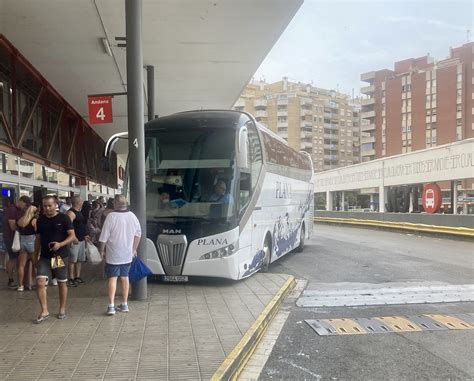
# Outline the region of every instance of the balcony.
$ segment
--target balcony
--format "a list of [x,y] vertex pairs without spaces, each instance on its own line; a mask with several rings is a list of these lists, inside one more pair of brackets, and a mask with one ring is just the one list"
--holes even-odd
[[304,116],[311,115],[309,116],[313,115],[313,110],[311,109],[307,109],[301,108],[300,111],[300,116]]
[[312,99],[308,98],[301,98],[300,103],[301,106],[312,106]]
[[262,107],[266,107],[267,105],[267,100],[265,99],[257,99],[255,100],[254,101],[254,106],[255,108]]
[[361,118],[364,119],[374,118],[376,114],[375,115],[375,110],[370,110],[372,111],[367,111],[361,112]]
[[375,76],[376,72],[375,71],[371,71],[371,72],[362,73],[360,77],[361,81],[366,82],[371,82],[375,80]]
[[336,155],[324,155],[324,159],[332,161],[336,161],[338,160],[338,156]]
[[374,157],[375,155],[375,149],[370,149],[372,150],[362,150],[361,152],[361,156],[365,158],[370,157]]
[[267,111],[265,110],[256,110],[254,114],[255,117],[261,117],[259,118],[265,117],[266,119],[267,115]]
[[374,85],[371,85],[367,86],[361,87],[360,92],[363,94],[369,95],[374,93],[375,91],[375,87]]
[[362,99],[361,101],[361,105],[364,106],[374,105],[375,103],[375,98],[369,98],[365,99]]
[[277,101],[277,105],[288,105],[288,99],[278,99]]
[[338,135],[336,134],[324,134],[324,139],[329,139],[333,141],[338,141],[339,139]]
[[277,111],[277,115],[278,117],[283,116],[281,117],[286,117],[288,116],[288,112],[286,109],[285,111],[281,110],[279,111]]
[[325,123],[324,126],[325,129],[327,129],[331,130],[336,131],[338,130],[338,126],[337,125]]
[[366,137],[361,137],[361,144],[371,143],[375,143],[375,136],[370,136]]
[[277,122],[277,128],[288,128],[288,122],[286,121],[284,122]]
[[312,143],[310,142],[304,142],[304,141],[300,143],[300,148],[303,149],[312,148]]
[[324,144],[324,149],[329,150],[336,150],[338,149],[338,145],[334,144]]
[[372,124],[362,124],[360,128],[361,132],[364,132],[371,131],[375,130],[375,124],[371,123]]

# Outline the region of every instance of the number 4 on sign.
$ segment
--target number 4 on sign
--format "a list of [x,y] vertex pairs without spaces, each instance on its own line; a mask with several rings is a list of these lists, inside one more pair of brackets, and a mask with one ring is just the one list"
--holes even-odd
[[138,140],[136,137],[133,142],[133,145],[136,147],[134,148],[138,148]]
[[104,108],[102,107],[100,107],[96,115],[97,118],[102,120],[103,122],[106,116],[104,112]]

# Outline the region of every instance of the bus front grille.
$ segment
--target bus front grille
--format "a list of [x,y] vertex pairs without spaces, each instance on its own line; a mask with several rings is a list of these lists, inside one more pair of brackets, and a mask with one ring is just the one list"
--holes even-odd
[[187,240],[185,235],[173,235],[159,234],[157,241],[157,247],[159,256],[164,270],[167,275],[180,275],[181,273],[187,246]]

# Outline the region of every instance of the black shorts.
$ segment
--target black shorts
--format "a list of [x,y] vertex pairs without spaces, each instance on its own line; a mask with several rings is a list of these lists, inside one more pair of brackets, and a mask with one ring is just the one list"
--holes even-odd
[[51,259],[47,258],[41,258],[41,256],[36,266],[36,278],[45,278],[47,281],[52,278],[56,278],[58,282],[67,282],[68,273],[67,268],[67,258],[63,258],[65,266],[59,268],[51,269]]
[[4,245],[8,254],[10,259],[17,259],[19,256],[21,251],[15,252],[12,251],[13,240],[11,241],[7,239],[8,240],[4,240]]

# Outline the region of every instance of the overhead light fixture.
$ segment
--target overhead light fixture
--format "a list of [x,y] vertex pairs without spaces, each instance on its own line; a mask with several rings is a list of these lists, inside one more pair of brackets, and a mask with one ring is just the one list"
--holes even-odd
[[104,51],[104,53],[110,55],[108,56],[112,56],[112,53],[110,45],[107,39],[108,38],[101,38],[102,43]]

